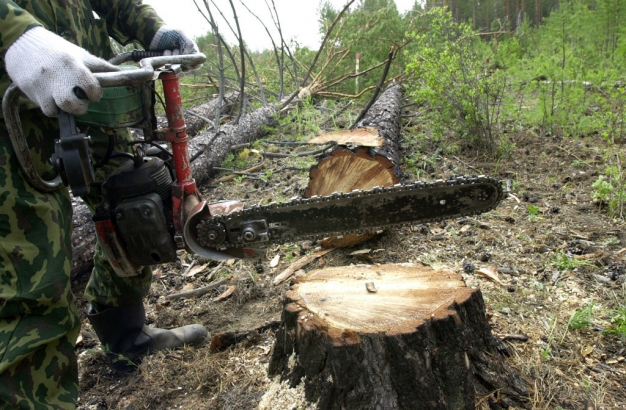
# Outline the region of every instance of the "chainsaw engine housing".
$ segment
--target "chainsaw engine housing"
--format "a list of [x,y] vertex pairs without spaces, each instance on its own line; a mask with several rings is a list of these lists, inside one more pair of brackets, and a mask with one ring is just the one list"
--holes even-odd
[[163,160],[153,157],[147,157],[128,162],[112,173],[102,185],[102,192],[106,202],[100,211],[95,215],[94,220],[111,220],[128,259],[136,265],[143,266],[170,262],[176,260],[176,247],[173,237],[171,191],[173,180],[169,170]]

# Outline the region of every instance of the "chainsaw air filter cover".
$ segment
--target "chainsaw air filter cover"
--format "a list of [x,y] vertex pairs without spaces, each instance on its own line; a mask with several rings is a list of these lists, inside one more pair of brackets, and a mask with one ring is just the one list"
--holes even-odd
[[164,162],[158,158],[151,157],[139,162],[130,161],[117,169],[102,185],[102,192],[108,204],[115,227],[123,241],[129,260],[141,266],[170,262],[176,259],[176,247],[171,232],[171,188],[173,181],[169,171]]

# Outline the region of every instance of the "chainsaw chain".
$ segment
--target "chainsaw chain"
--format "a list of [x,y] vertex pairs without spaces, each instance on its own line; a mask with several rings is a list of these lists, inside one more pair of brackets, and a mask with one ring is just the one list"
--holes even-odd
[[[417,182],[405,185],[398,184],[391,187],[375,187],[369,190],[357,190],[347,193],[336,193],[326,196],[314,196],[310,198],[298,198],[282,203],[271,203],[267,205],[256,205],[224,215],[217,215],[201,220],[196,227],[196,234],[198,242],[203,246],[219,249],[236,248],[273,245],[304,240],[317,240],[322,238],[376,231],[409,223],[427,223],[485,213],[495,208],[505,198],[501,180],[484,176],[459,176],[446,180],[438,180],[431,183]],[[480,198],[481,202],[491,201],[492,205],[478,211],[456,212],[452,215],[442,214],[435,217],[420,217],[418,221],[392,223],[369,226],[365,229],[329,230],[312,234],[283,234],[276,238],[272,234],[272,228],[268,227],[269,237],[259,241],[252,240],[241,243],[230,242],[227,238],[224,227],[231,221],[235,219],[246,219],[250,221],[255,221],[255,216],[267,211],[278,210],[285,208],[297,209],[307,207],[313,204],[336,201],[347,198],[380,196],[381,198],[394,192],[407,191],[420,191],[444,187],[450,187],[460,185],[484,184],[486,183],[495,186],[496,198]],[[371,215],[373,219],[377,215]]]

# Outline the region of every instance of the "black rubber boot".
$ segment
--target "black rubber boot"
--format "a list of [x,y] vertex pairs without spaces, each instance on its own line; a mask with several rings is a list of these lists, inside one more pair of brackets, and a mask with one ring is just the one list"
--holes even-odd
[[134,369],[143,356],[164,349],[173,349],[186,345],[195,345],[203,343],[208,338],[208,331],[204,326],[196,324],[181,327],[169,330],[149,327],[145,325],[145,311],[142,304],[132,305],[133,306],[115,307],[109,307],[99,312],[90,307],[88,314],[88,318],[106,352],[114,368],[120,371],[126,372]]

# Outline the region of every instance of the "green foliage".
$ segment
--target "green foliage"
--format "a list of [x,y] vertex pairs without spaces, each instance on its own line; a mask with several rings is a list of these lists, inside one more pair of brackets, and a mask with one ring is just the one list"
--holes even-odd
[[433,125],[434,137],[442,137],[447,130],[452,130],[462,137],[492,152],[497,151],[496,128],[498,122],[500,101],[507,81],[506,73],[499,70],[493,70],[490,64],[493,54],[490,48],[468,24],[455,22],[450,13],[442,8],[429,10],[425,17],[430,23],[425,31],[410,33],[413,43],[405,53],[408,59],[407,72],[415,78],[415,82],[410,88],[410,92],[416,102],[429,104],[433,108],[436,118]]
[[552,256],[551,260],[551,264],[555,267],[560,271],[572,270],[579,267],[584,266],[594,266],[589,261],[582,259],[577,259],[569,257],[568,255],[562,252],[559,252]]
[[539,208],[533,205],[528,205],[527,208],[528,215],[528,219],[531,221],[536,221],[538,217],[539,213]]
[[289,113],[289,114],[280,120],[280,129],[287,133],[294,135],[294,139],[297,140],[307,139],[319,133],[322,116],[320,111],[315,108],[313,99],[309,96],[302,99],[301,104],[296,105]]
[[594,303],[592,301],[588,306],[580,310],[578,310],[573,313],[568,321],[567,325],[569,329],[576,330],[581,329],[588,326],[592,323]]
[[[370,71],[366,69],[378,65],[386,60],[392,47],[401,46],[411,20],[401,17],[393,0],[361,0],[355,7],[345,14],[333,32],[331,44],[324,50],[321,60],[331,62],[323,73],[327,80],[340,77],[356,71],[356,56],[359,55],[359,72],[366,72],[355,81],[344,81],[332,88],[332,91],[350,94],[355,94],[367,87],[375,85],[379,83],[383,70],[382,66]],[[320,34],[324,34],[340,11],[335,9],[327,2],[322,5],[320,12]],[[398,55],[391,67],[388,78],[401,74],[404,68],[404,63],[402,55]]]
[[598,199],[602,201],[606,201],[609,200],[611,194],[614,190],[614,187],[610,183],[606,181],[604,175],[600,175],[596,181],[592,184],[593,190],[594,188],[593,197],[594,199]]
[[612,216],[623,218],[624,216],[623,207],[626,200],[626,182],[623,177],[621,171],[621,164],[623,160],[622,154],[617,154],[609,158],[609,164],[605,169],[605,175],[599,175],[597,180],[592,184],[594,200],[598,200],[600,207],[606,205],[607,212]]
[[608,333],[615,334],[623,338],[626,338],[626,306],[623,306],[618,309],[610,310],[609,312],[611,316],[610,319],[611,326],[606,330]]

